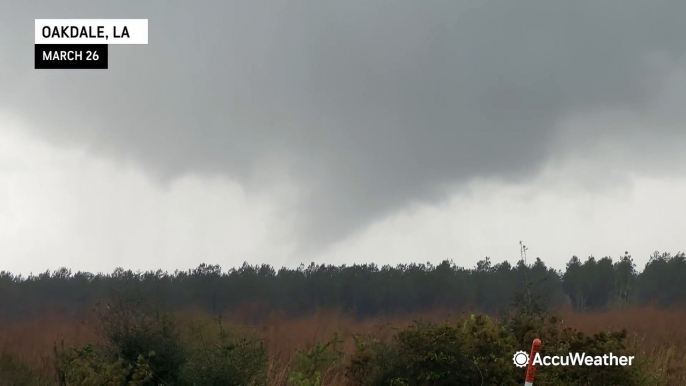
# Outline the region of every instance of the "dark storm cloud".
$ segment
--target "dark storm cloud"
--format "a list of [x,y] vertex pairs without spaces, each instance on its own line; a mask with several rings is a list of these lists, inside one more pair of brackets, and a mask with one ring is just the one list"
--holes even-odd
[[[21,2],[3,6],[0,27],[2,33],[0,107],[29,121],[34,129],[58,143],[84,143],[103,154],[133,160],[164,180],[187,173],[228,175],[254,190],[270,189],[269,178],[260,177],[260,169],[267,166],[296,179],[305,194],[297,207],[309,242],[325,243],[339,239],[381,215],[412,202],[442,199],[449,188],[475,177],[501,177],[516,180],[533,175],[549,158],[558,120],[571,114],[617,109],[640,110],[650,102],[655,81],[652,55],[680,58],[686,47],[686,1],[375,1],[155,2]],[[33,18],[149,18],[149,46],[111,46],[108,71],[33,71]]]

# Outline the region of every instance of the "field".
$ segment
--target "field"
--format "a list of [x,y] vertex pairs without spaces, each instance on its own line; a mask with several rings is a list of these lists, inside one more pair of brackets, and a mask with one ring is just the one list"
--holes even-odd
[[[398,330],[413,324],[417,320],[439,323],[458,319],[462,316],[439,310],[429,312],[395,317],[358,320],[334,311],[322,311],[304,317],[289,319],[277,314],[272,315],[264,322],[254,325],[246,324],[247,315],[233,314],[222,317],[227,325],[254,332],[265,345],[267,356],[268,385],[287,385],[299,352],[307,352],[317,345],[331,340],[335,333],[342,339],[340,350],[344,356],[351,356],[355,348],[353,334],[388,338]],[[590,334],[603,330],[615,330],[626,329],[628,333],[627,343],[638,347],[638,355],[644,357],[652,370],[665,374],[668,385],[686,385],[686,331],[683,327],[686,320],[686,310],[663,310],[652,308],[631,309],[581,314],[563,310],[559,312],[563,324]],[[0,324],[0,351],[24,362],[48,379],[54,379],[54,355],[55,347],[81,346],[90,342],[98,343],[102,340],[95,320],[89,318],[78,320],[57,314],[50,314],[24,321],[5,321]],[[327,365],[322,371],[321,385],[348,385],[343,366]],[[213,320],[209,315],[189,310],[176,315],[180,325],[189,326]],[[539,369],[540,375],[547,369]]]

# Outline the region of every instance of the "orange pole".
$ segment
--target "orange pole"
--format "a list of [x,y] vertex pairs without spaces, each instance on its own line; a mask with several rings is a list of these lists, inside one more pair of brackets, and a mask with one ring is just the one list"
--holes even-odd
[[533,364],[536,355],[539,351],[541,346],[541,340],[537,338],[534,339],[532,344],[531,353],[529,357],[529,363],[527,367],[525,382],[525,386],[533,386],[533,383],[536,371],[536,365]]

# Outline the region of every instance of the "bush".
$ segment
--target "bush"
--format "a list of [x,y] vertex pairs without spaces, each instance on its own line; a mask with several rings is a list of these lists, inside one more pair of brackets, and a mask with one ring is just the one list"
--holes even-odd
[[64,386],[75,385],[140,386],[149,384],[153,378],[153,374],[150,368],[149,359],[155,355],[151,351],[146,358],[140,354],[134,364],[127,364],[124,359],[115,357],[109,352],[91,345],[87,345],[81,348],[73,348],[57,353],[57,368],[59,384]]
[[317,343],[309,351],[298,351],[293,370],[290,374],[289,379],[290,384],[296,386],[321,386],[324,378],[324,374],[334,366],[338,364],[343,355],[340,346],[342,342],[338,334],[335,334],[331,340],[325,343]]
[[169,385],[177,384],[180,369],[186,360],[184,350],[179,331],[172,316],[151,307],[141,299],[129,298],[117,298],[101,315],[103,336],[109,344],[108,349],[112,351],[110,356],[122,361],[124,366],[136,366],[141,356],[145,358],[153,375],[147,383],[143,382],[142,385],[156,386],[160,384]]
[[200,326],[192,329],[188,347],[188,359],[181,370],[180,385],[233,386],[250,386],[265,385],[267,376],[266,370],[267,358],[265,350],[261,341],[249,335],[241,336],[227,332],[219,318],[215,329]]
[[376,340],[366,341],[356,338],[356,350],[347,369],[347,374],[351,384],[364,385],[468,385],[494,384],[505,385],[513,384],[515,370],[511,360],[512,350],[512,339],[487,316],[473,316],[458,323],[435,324],[418,322],[406,329],[399,331],[390,342]]
[[500,324],[485,316],[472,316],[455,323],[431,324],[418,322],[406,329],[400,331],[389,341],[356,337],[356,348],[346,368],[346,375],[352,385],[375,386],[482,385],[521,385],[524,380],[525,370],[514,365],[511,356],[518,350],[528,351],[534,337],[539,337],[543,342],[540,355],[564,355],[577,352],[592,355],[614,354],[635,356],[633,366],[587,366],[544,367],[537,369],[536,384],[561,386],[587,384],[634,386],[663,384],[661,375],[648,369],[646,360],[636,356],[637,349],[626,345],[626,332],[605,332],[589,336],[564,326],[557,318],[524,313],[510,316]]
[[102,332],[107,344],[100,346],[89,345],[78,348],[56,350],[56,366],[60,385],[155,386],[161,385],[172,386],[216,385],[229,386],[251,386],[266,385],[267,371],[267,356],[261,341],[248,334],[231,334],[225,330],[220,319],[215,327],[203,325],[190,329],[189,334],[182,335],[172,316],[147,306],[142,300],[121,297],[113,304],[108,304],[105,310],[100,313]]

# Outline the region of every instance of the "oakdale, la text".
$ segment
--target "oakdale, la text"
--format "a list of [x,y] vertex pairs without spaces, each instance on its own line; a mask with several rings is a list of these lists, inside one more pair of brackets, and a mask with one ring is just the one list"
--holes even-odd
[[[109,39],[109,34],[105,32],[105,26],[44,26],[42,29],[42,36],[45,38],[78,38]],[[114,38],[130,38],[128,29],[125,25],[118,29],[117,26],[113,26],[111,36]]]

